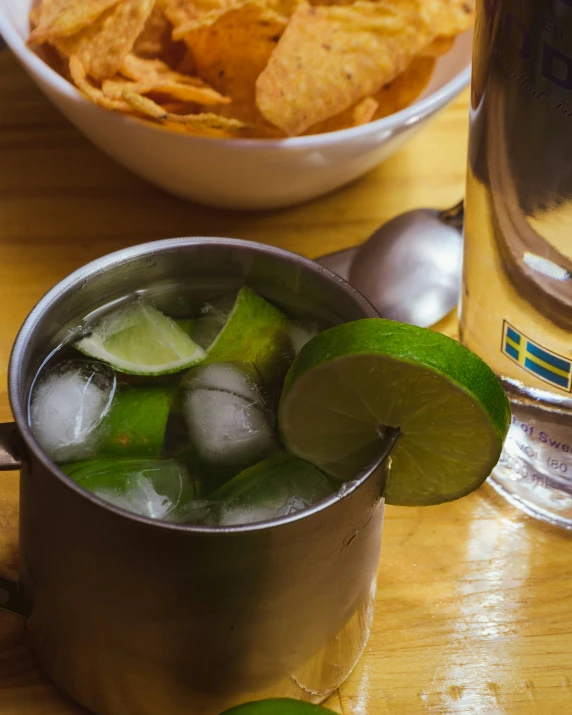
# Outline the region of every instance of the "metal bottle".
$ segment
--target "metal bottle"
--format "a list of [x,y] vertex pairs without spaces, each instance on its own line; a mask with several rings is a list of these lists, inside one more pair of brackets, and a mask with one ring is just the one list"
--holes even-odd
[[461,313],[461,338],[465,345],[482,356],[500,376],[511,399],[513,414],[510,433],[501,459],[490,480],[497,490],[531,514],[572,529],[572,0],[479,0],[477,4],[471,100],[471,121],[466,210],[464,272]]

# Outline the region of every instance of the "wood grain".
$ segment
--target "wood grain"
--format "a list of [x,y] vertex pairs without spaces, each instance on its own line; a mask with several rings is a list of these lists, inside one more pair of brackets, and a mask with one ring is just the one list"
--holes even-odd
[[[365,655],[349,679],[327,705],[345,715],[533,715],[572,713],[572,567],[570,536],[521,515],[486,487],[454,504],[422,509],[388,508],[379,580],[376,620]],[[235,236],[270,243],[313,256],[361,242],[383,221],[411,207],[453,205],[463,193],[467,131],[467,92],[457,100],[403,150],[367,176],[344,189],[310,204],[278,212],[245,214],[202,208],[167,196],[127,172],[88,143],[40,94],[9,54],[0,52],[0,391],[0,419],[10,419],[5,384],[10,347],[21,322],[39,297],[68,272],[107,252],[152,239],[196,234]],[[37,666],[25,643],[21,621],[4,613],[0,617],[0,715],[70,715],[83,712],[52,685]],[[0,563],[5,574],[17,574],[17,474],[1,474],[0,479]],[[455,326],[451,318],[439,327],[451,333]]]

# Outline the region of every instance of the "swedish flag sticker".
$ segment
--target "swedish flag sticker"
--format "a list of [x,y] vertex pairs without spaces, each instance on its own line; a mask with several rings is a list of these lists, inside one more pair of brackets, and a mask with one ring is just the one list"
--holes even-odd
[[568,360],[547,350],[530,340],[504,320],[503,330],[502,352],[527,371],[545,382],[564,390],[570,392],[572,387],[572,363]]

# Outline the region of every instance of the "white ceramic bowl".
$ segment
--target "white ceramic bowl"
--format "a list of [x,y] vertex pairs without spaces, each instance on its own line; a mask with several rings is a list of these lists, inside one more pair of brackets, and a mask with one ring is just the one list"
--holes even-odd
[[439,60],[429,85],[419,100],[401,112],[359,127],[321,135],[278,140],[217,139],[190,136],[173,133],[135,119],[102,109],[92,104],[25,45],[28,32],[28,13],[33,0],[0,0],[0,33],[40,88],[63,113],[94,143],[121,164],[165,190],[188,199],[215,206],[244,209],[264,209],[282,207],[308,200],[340,187],[370,170],[394,152],[467,85],[470,75],[472,33],[468,32],[458,37],[452,50]]

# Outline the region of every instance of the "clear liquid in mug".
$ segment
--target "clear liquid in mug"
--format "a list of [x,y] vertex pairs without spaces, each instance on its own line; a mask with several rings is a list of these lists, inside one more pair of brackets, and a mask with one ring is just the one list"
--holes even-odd
[[[154,334],[155,347],[167,333],[172,341],[191,339],[206,355],[225,327],[237,299],[237,293],[199,292],[180,286],[166,286],[147,295],[133,295],[97,310],[71,331],[64,343],[49,356],[35,378],[29,402],[29,421],[35,437],[48,456],[79,485],[117,508],[145,517],[174,523],[225,526],[256,523],[294,514],[336,493],[341,486],[314,466],[289,454],[281,442],[277,425],[278,404],[286,371],[297,353],[310,338],[331,325],[333,321],[308,316],[307,310],[286,314],[254,293],[253,331],[261,320],[259,353],[256,357],[231,350],[225,359],[204,359],[189,367],[167,374],[129,374],[125,364],[82,354],[83,338],[102,333],[108,347],[119,344],[122,358],[135,364],[152,348],[141,337],[141,315],[160,331]],[[256,317],[258,308],[265,317]]]

